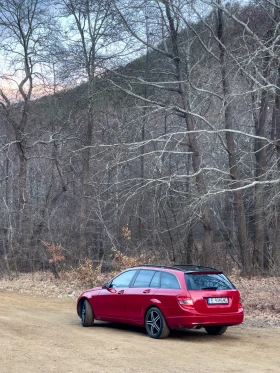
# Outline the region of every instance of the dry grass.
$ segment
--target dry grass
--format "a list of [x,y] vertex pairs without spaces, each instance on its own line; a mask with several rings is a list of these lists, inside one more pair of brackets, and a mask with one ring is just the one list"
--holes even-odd
[[[88,285],[93,286],[101,285],[111,278],[113,274],[109,273],[105,275],[101,273],[100,268],[93,268],[87,263],[79,269],[76,269],[65,274],[61,274],[61,279],[55,279],[52,274],[44,272],[39,272],[32,274],[20,274],[12,278],[4,277],[0,278],[0,290],[5,291],[33,294],[35,296],[43,296],[47,298],[59,298],[72,297],[74,300]],[[265,327],[276,326],[280,327],[280,277],[263,277],[243,278],[234,273],[230,278],[240,291],[245,312],[245,325]],[[89,284],[89,277],[91,279]]]
[[231,277],[231,278],[235,285],[240,290],[242,302],[245,310],[246,320],[249,324],[265,326],[275,325],[280,326],[280,277],[255,277],[251,278],[235,277]]
[[55,279],[52,273],[46,272],[37,272],[32,274],[27,273],[23,273],[15,275],[10,278],[3,276],[0,280],[0,290],[5,291],[23,293],[32,294],[35,296],[44,296],[47,298],[63,298],[69,296],[75,296],[79,294],[82,290],[82,286],[79,285],[75,279],[67,281]]

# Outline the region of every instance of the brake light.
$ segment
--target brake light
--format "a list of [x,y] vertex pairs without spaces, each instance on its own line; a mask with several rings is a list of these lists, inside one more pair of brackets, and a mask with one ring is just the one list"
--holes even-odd
[[185,296],[178,296],[178,301],[181,306],[181,307],[186,308],[193,308],[194,306],[193,300],[189,297]]
[[241,297],[240,299],[239,297],[238,308],[243,308],[241,301]]

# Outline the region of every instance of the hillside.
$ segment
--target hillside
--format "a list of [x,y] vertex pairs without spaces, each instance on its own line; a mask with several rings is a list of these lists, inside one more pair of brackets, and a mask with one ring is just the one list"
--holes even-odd
[[[31,271],[51,268],[54,272],[53,259],[57,253],[64,258],[67,267],[76,267],[87,258],[97,265],[101,261],[110,262],[113,249],[134,257],[144,254],[159,262],[191,262],[217,266],[227,271],[237,266],[244,274],[279,274],[280,255],[279,155],[280,119],[277,7],[270,3],[245,5],[214,3],[205,8],[200,4],[185,4],[151,1],[144,3],[129,3],[124,9],[119,2],[110,3],[97,14],[95,7],[85,10],[78,3],[60,10],[61,16],[69,17],[62,34],[53,21],[52,28],[41,22],[50,9],[21,8],[22,14],[33,14],[28,23],[23,16],[15,23],[10,7],[4,8],[9,22],[2,19],[3,47],[10,59],[16,58],[23,77],[19,84],[18,103],[12,105],[7,92],[1,91],[0,119],[2,124],[0,171],[0,205],[3,212],[0,222],[2,242],[0,248],[0,272]],[[52,70],[54,83],[72,84],[73,88],[32,101],[32,93],[38,78],[47,83],[50,78]],[[12,24],[15,31],[22,21],[26,39],[25,44],[8,32]],[[8,48],[9,42],[22,48],[23,60]],[[53,56],[53,61],[47,64],[47,56]],[[40,37],[48,31],[43,43]]]

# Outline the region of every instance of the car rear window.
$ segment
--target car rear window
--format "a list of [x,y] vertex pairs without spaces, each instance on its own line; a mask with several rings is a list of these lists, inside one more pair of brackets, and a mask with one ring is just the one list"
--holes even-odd
[[224,290],[235,289],[234,285],[230,282],[224,274],[216,274],[209,273],[205,274],[199,273],[193,273],[191,274],[185,274],[186,285],[188,290]]

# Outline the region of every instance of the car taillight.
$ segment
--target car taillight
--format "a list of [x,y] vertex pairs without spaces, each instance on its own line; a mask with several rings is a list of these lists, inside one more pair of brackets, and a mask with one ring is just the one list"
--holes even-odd
[[241,300],[241,298],[239,298],[238,307],[239,308],[243,308]]
[[194,306],[193,300],[189,297],[185,296],[178,296],[178,301],[180,305],[184,308],[193,308]]

